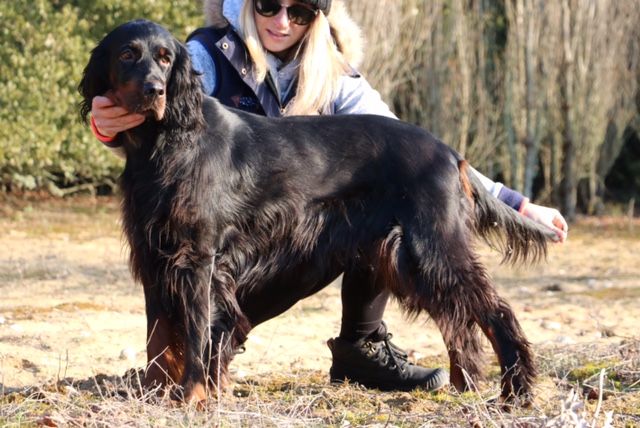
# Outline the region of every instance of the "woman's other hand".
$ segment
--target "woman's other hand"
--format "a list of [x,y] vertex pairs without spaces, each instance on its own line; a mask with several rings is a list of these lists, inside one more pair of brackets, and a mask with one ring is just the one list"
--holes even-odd
[[563,242],[567,239],[568,231],[568,226],[566,221],[560,212],[556,209],[543,206],[527,202],[521,211],[523,215],[553,230],[559,238],[559,242]]

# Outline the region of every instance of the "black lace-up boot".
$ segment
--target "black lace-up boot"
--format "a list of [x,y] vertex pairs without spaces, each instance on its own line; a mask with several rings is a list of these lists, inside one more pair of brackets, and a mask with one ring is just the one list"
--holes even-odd
[[448,383],[448,373],[444,369],[438,368],[431,369],[418,366],[409,362],[407,353],[391,342],[392,335],[386,331],[384,323],[381,327],[381,332],[355,342],[351,342],[339,337],[330,339],[327,343],[332,353],[333,361],[330,371],[331,382],[343,382],[347,380],[358,383],[368,388],[377,388],[384,391],[398,390],[405,391],[420,388],[429,391],[435,391],[440,389]]

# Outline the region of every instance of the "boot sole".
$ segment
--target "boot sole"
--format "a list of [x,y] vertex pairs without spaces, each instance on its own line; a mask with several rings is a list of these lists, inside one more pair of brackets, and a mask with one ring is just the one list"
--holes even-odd
[[429,392],[435,392],[440,390],[450,383],[448,374],[445,370],[439,369],[428,378],[423,383],[415,385],[398,385],[398,383],[389,383],[359,379],[354,379],[348,376],[330,376],[330,383],[333,385],[340,385],[347,382],[361,385],[368,389],[378,389],[382,391],[411,391],[415,389],[419,389]]

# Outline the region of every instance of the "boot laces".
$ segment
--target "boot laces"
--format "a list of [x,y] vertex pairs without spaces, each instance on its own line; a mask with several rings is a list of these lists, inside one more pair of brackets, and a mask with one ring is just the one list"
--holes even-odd
[[391,333],[387,333],[381,343],[382,346],[377,346],[371,341],[366,342],[366,345],[369,349],[368,354],[374,356],[374,358],[392,370],[400,369],[400,372],[404,373],[406,369],[406,365],[409,364],[407,353],[391,342],[392,335]]

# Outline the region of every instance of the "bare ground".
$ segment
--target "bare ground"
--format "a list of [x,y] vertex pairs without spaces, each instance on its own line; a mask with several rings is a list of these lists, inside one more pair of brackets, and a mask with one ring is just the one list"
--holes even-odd
[[[616,426],[640,425],[640,221],[626,218],[586,218],[572,226],[568,243],[551,248],[547,262],[536,266],[514,268],[500,265],[500,255],[487,249],[483,256],[502,295],[511,303],[537,353],[541,374],[534,410],[501,419],[474,399],[448,391],[438,394],[380,394],[348,386],[339,388],[328,384],[330,357],[325,341],[339,332],[340,310],[339,282],[297,305],[287,313],[256,328],[250,335],[246,352],[235,359],[232,366],[235,385],[230,396],[213,404],[216,418],[224,425],[295,425],[300,421],[314,425],[445,425],[463,423],[544,425],[569,414],[604,427],[609,416]],[[105,402],[98,384],[115,383],[129,369],[145,365],[145,324],[142,289],[130,279],[126,261],[127,250],[121,239],[116,200],[96,198],[30,200],[1,197],[0,204],[0,425],[47,424],[93,425],[80,422],[60,404],[69,394],[62,383],[91,396],[88,413]],[[446,354],[439,332],[425,319],[407,322],[394,303],[384,315],[396,342],[423,364],[446,364]],[[117,425],[154,426],[157,415],[119,419]],[[207,424],[201,416],[186,417],[182,414],[178,425]],[[495,369],[488,369],[494,380],[481,388],[488,396],[496,392]],[[441,419],[448,410],[462,419]],[[137,414],[131,407],[117,408],[124,414]],[[424,415],[438,413],[436,420]]]

